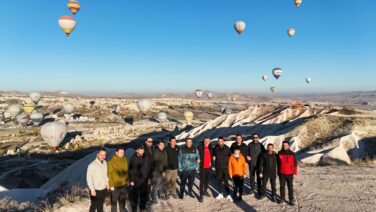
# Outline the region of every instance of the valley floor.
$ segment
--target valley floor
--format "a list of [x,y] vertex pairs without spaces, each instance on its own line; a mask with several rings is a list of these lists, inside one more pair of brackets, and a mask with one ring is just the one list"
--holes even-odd
[[[184,200],[173,200],[163,201],[158,204],[151,207],[149,211],[174,212],[180,211],[182,212],[186,211],[193,212],[197,211],[201,212],[208,211],[224,211],[228,212],[233,211],[305,211],[339,211],[343,212],[348,211],[376,211],[376,165],[360,166],[354,166],[340,166],[312,167],[308,166],[300,167],[299,174],[295,179],[294,185],[295,189],[296,205],[292,207],[285,204],[279,205],[272,202],[267,198],[260,201],[253,196],[244,196],[244,202],[238,203],[230,203],[224,199],[220,200],[216,200],[212,197],[204,199],[204,203],[199,203],[196,199],[185,197]],[[55,211],[61,212],[80,212],[88,211],[90,202],[88,199],[72,205],[67,205]],[[197,180],[194,189],[197,195],[199,182]],[[246,184],[246,192],[249,192],[249,182],[247,179]],[[105,205],[105,211],[110,211],[110,205]],[[278,181],[277,179],[277,194],[279,194]],[[212,194],[216,195],[215,189],[212,189]],[[215,181],[212,182],[211,186],[215,187]],[[126,206],[129,207],[129,201]]]

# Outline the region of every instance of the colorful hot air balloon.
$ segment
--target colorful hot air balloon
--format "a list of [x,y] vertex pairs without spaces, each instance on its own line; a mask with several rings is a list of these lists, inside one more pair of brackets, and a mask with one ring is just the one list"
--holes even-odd
[[280,68],[274,68],[272,72],[273,76],[277,79],[279,79],[283,72],[284,71]]
[[213,96],[213,93],[209,92],[208,91],[207,96],[210,100]]
[[272,86],[274,87],[270,87],[270,90],[273,94],[276,90],[276,87]]
[[311,78],[309,77],[306,78],[306,83],[310,84],[309,83],[311,82]]
[[246,27],[246,23],[243,21],[237,21],[234,25],[234,27],[236,31],[238,34],[239,35],[243,33]]
[[26,127],[28,122],[29,122],[30,118],[29,114],[28,114],[25,112],[24,112],[20,114],[16,117],[17,122],[23,127],[25,128]]
[[74,0],[69,0],[69,3],[68,1],[67,6],[74,16],[80,9],[80,5],[78,1]]
[[267,75],[263,75],[262,78],[265,82],[268,78],[268,76]]
[[294,0],[296,6],[299,7],[301,6],[302,2],[302,0]]
[[287,31],[287,33],[289,37],[293,37],[295,34],[296,30],[293,28],[289,28]]
[[32,103],[28,103],[24,104],[23,108],[24,112],[28,113],[29,114],[33,113],[35,109],[35,105]]
[[56,121],[54,122],[49,122],[43,125],[41,128],[40,132],[43,139],[46,142],[54,149],[56,149],[63,140],[65,137],[67,133],[67,128],[65,123],[64,122]]
[[37,126],[38,125],[42,122],[44,117],[42,113],[35,111],[30,115],[30,119],[33,124],[33,125]]
[[33,103],[37,105],[39,102],[42,96],[41,93],[35,92],[34,93],[30,93],[29,95],[30,99]]
[[145,113],[146,113],[150,110],[152,106],[152,102],[149,100],[143,99],[145,100],[142,100],[138,101],[137,105],[140,112]]
[[77,23],[73,17],[67,16],[62,16],[58,21],[59,26],[60,26],[66,34],[68,38],[70,34],[75,28]]
[[63,108],[63,110],[65,114],[72,114],[74,112],[75,108],[76,107],[72,104],[68,103],[69,104],[65,104]]
[[8,105],[6,112],[9,113],[12,118],[15,118],[21,111],[21,106],[18,104],[13,104],[9,106]]
[[195,90],[195,95],[199,98],[201,98],[203,94],[203,91],[199,89]]
[[159,115],[157,116],[159,121],[164,122],[162,121],[167,121],[168,120],[167,116],[168,117],[166,113],[165,112],[161,112],[157,114]]
[[186,111],[184,114],[185,120],[190,123],[193,119],[194,115],[191,111]]

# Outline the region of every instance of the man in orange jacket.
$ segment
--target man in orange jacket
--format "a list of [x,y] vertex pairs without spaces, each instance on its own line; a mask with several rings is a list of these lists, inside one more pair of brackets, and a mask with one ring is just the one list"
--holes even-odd
[[[236,201],[242,201],[242,197],[244,184],[244,180],[246,176],[246,162],[245,158],[241,153],[240,149],[236,147],[234,149],[234,153],[230,156],[228,168],[229,171],[229,175],[232,179],[234,183],[234,190],[233,199]],[[239,197],[236,196],[239,191]]]

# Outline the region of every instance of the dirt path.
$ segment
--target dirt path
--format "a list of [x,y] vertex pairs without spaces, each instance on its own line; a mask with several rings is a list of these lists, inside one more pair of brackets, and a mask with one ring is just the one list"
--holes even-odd
[[[298,176],[295,180],[295,193],[297,204],[292,207],[285,204],[280,205],[272,203],[268,198],[260,201],[251,196],[244,196],[244,202],[235,204],[224,200],[217,201],[212,197],[204,199],[204,203],[199,203],[196,199],[187,197],[183,200],[170,200],[161,202],[151,207],[150,211],[172,212],[185,211],[193,212],[214,211],[222,211],[227,212],[234,211],[305,211],[339,211],[344,212],[349,211],[376,211],[376,166],[368,166],[364,167],[348,166],[334,167],[301,167]],[[66,206],[57,211],[64,212],[87,211],[90,203],[88,199],[83,202],[70,206]],[[194,190],[198,194],[197,180]],[[110,211],[110,207],[106,206],[106,211]],[[215,195],[216,193],[212,187],[212,191]],[[277,194],[279,194],[279,188],[277,188]],[[127,205],[129,208],[129,201]],[[279,184],[277,179],[277,185]]]

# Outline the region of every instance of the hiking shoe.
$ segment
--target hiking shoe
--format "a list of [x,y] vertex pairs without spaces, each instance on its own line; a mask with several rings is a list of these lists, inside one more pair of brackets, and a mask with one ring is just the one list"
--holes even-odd
[[219,200],[224,198],[225,197],[221,194],[219,194],[216,198],[216,200]]
[[233,200],[231,196],[229,194],[226,199],[230,202],[233,202]]
[[203,198],[201,196],[199,199],[200,204],[201,203],[203,203]]
[[272,202],[276,202],[276,199],[273,195],[271,199]]

